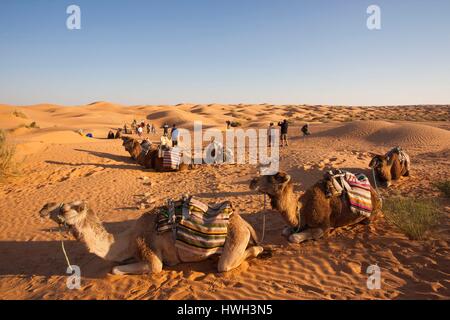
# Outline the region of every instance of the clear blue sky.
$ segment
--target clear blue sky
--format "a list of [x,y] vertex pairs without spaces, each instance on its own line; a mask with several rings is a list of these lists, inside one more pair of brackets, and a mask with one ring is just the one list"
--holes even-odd
[[[286,103],[372,105],[399,104],[450,103],[450,0],[166,0],[0,0],[0,103],[23,105],[41,103],[74,105],[103,100],[127,104],[225,103]],[[66,30],[66,7],[71,4],[80,5],[82,13],[82,31]],[[369,31],[366,26],[367,6],[377,4],[382,8],[382,31]]]

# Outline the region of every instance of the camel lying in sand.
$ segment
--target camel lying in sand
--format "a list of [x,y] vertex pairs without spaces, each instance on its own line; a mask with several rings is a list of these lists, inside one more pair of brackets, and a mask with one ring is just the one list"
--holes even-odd
[[[163,159],[158,156],[159,152],[157,145],[152,144],[145,140],[141,143],[137,140],[133,138],[127,137],[122,137],[123,145],[126,151],[129,152],[132,159],[136,160],[138,164],[148,169],[153,169],[159,172],[168,171],[163,165]],[[192,167],[183,160],[179,165],[177,172],[178,171],[183,171],[187,170]],[[146,147],[148,150],[148,152],[143,152],[143,144],[148,143]]]
[[[369,222],[369,218],[353,213],[347,201],[343,201],[342,196],[334,195],[327,197],[327,185],[325,180],[320,181],[310,188],[299,198],[294,191],[294,186],[291,180],[291,176],[285,173],[281,172],[274,175],[260,176],[253,179],[250,184],[250,188],[270,196],[272,209],[277,210],[288,225],[283,231],[283,235],[289,237],[289,241],[295,243],[300,243],[309,240],[315,240],[320,238],[326,234],[330,229],[340,227],[347,226],[362,222]],[[373,189],[370,191],[373,208],[372,216],[381,209],[381,202]]]
[[[174,266],[181,263],[202,261],[207,258],[178,249],[175,244],[175,238],[171,231],[160,234],[156,229],[157,214],[155,209],[142,215],[130,229],[118,234],[112,234],[107,232],[94,211],[88,207],[85,202],[79,201],[66,204],[47,203],[40,211],[40,217],[48,217],[60,225],[65,225],[78,240],[84,242],[90,252],[105,260],[122,264],[113,268],[113,274],[143,274],[148,273],[153,274],[161,272],[164,264],[168,266]],[[226,272],[238,267],[247,258],[257,257],[264,249],[259,246],[251,246],[250,242],[258,242],[254,229],[235,211],[230,217],[225,242],[218,263],[218,272]],[[130,262],[134,259],[133,263],[126,264],[125,260]]]
[[[401,151],[397,151],[395,147],[389,152],[385,155],[375,155],[371,161],[369,165],[374,171],[377,179],[383,186],[387,187],[391,186],[393,180],[399,180],[402,176],[406,177],[410,175],[410,171],[409,164],[410,160],[408,155],[399,149]],[[407,156],[407,159],[403,158]]]

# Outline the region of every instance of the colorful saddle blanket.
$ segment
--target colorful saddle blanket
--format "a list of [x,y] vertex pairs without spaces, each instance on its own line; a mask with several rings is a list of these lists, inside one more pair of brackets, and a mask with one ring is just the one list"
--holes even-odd
[[209,206],[195,198],[185,198],[175,202],[169,201],[167,206],[161,207],[157,219],[157,231],[159,234],[170,231],[174,233],[177,248],[201,256],[207,257],[214,254],[221,253],[223,249],[228,231],[229,220],[233,212],[232,204],[228,201],[214,206]]
[[407,171],[411,170],[410,169],[410,164],[411,162],[410,157],[406,152],[401,149],[401,147],[396,147],[392,149],[386,154],[386,156],[389,160],[395,152],[396,153],[397,153],[399,157],[400,162],[406,166]]
[[371,186],[368,178],[363,174],[355,174],[345,171],[338,170],[329,172],[325,175],[325,179],[330,182],[332,188],[340,195],[347,195],[351,211],[355,213],[369,218],[373,209],[371,197]]

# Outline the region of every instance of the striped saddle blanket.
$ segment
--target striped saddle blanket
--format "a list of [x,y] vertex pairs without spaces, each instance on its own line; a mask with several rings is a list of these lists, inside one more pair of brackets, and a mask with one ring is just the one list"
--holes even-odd
[[348,199],[351,211],[355,213],[369,218],[373,210],[371,196],[371,186],[368,178],[363,174],[355,174],[345,171],[338,170],[328,172],[325,176],[325,180],[329,182],[328,187],[335,190],[327,190],[330,196],[334,191],[339,195],[346,195]]
[[163,161],[163,168],[169,170],[176,170],[178,169],[181,162],[181,152],[179,148],[173,148],[171,149],[162,151]]
[[167,206],[161,207],[158,214],[156,227],[159,234],[171,231],[174,233],[177,248],[199,256],[207,257],[222,252],[228,232],[228,227],[230,218],[233,213],[232,204],[228,201],[212,206],[206,204],[193,197],[185,197],[178,201],[169,201]]
[[410,169],[410,164],[411,162],[410,157],[406,152],[401,149],[401,147],[396,147],[392,149],[385,155],[389,160],[395,152],[396,153],[397,153],[399,157],[400,162],[405,165],[408,172]]

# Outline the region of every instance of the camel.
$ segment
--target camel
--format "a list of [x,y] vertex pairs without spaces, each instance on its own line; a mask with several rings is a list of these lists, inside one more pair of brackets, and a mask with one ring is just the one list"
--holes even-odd
[[[359,223],[369,223],[370,219],[352,212],[347,201],[343,201],[341,196],[334,194],[327,196],[327,183],[324,179],[318,182],[299,197],[294,193],[294,186],[290,175],[282,172],[272,175],[264,175],[254,178],[250,184],[250,189],[258,191],[269,196],[272,209],[279,212],[287,224],[282,233],[285,236],[293,243],[301,243],[308,240],[315,240],[319,239],[328,233],[331,229],[341,227],[353,225]],[[373,207],[372,218],[381,208],[381,201],[373,188],[371,191],[371,198]]]
[[[117,275],[136,274],[155,274],[162,271],[163,265],[173,266],[183,263],[204,261],[206,258],[178,248],[175,244],[175,238],[172,232],[158,233],[156,228],[157,216],[157,208],[145,213],[135,222],[134,226],[119,234],[112,234],[107,232],[95,212],[82,200],[65,204],[48,203],[40,211],[40,217],[49,218],[58,224],[66,226],[76,239],[83,242],[90,252],[105,260],[120,264],[112,269],[112,273]],[[257,245],[258,239],[252,226],[243,219],[238,213],[234,212],[230,217],[225,242],[219,259],[217,268],[219,272],[227,272],[236,268],[246,259],[256,257],[263,251],[262,247]],[[250,242],[257,244],[252,246]]]
[[374,155],[369,165],[373,169],[375,173],[375,177],[383,186],[388,187],[392,186],[392,181],[398,180],[402,177],[407,177],[410,175],[409,164],[409,156],[407,161],[401,161],[399,152],[395,152],[395,148],[392,151],[385,155]]
[[[122,137],[123,145],[128,153],[129,152],[132,159],[136,160],[138,164],[148,169],[153,169],[159,172],[168,171],[163,165],[163,159],[158,156],[159,154],[158,146],[150,143],[146,140],[141,143],[137,140],[133,138],[127,137]],[[184,171],[188,170],[193,167],[185,162],[187,161],[182,161],[179,166],[177,171]],[[144,149],[148,150],[148,152],[143,152]],[[181,157],[184,159],[184,156]]]

